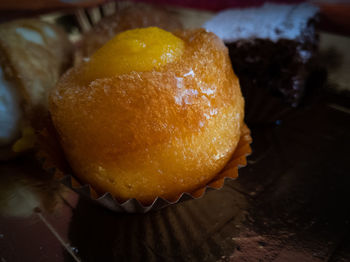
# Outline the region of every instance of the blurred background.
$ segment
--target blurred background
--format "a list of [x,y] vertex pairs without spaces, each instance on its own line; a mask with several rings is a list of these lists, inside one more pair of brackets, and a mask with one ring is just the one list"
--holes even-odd
[[[317,26],[319,37],[316,73],[310,83],[311,91],[298,106],[276,103],[273,95],[256,106],[247,108],[247,121],[253,136],[253,153],[248,159],[247,167],[240,169],[240,176],[238,180],[227,182],[222,190],[210,192],[200,199],[187,201],[145,214],[116,213],[94,203],[86,195],[87,189],[80,189],[72,186],[70,181],[59,181],[47,170],[43,170],[42,165],[33,152],[8,161],[0,161],[0,262],[23,261],[258,261],[350,261],[350,211],[348,202],[350,198],[349,160],[350,152],[350,51],[350,3],[345,0],[333,1],[322,0],[318,1],[267,1],[282,4],[296,4],[307,2],[319,7],[319,22]],[[98,0],[1,0],[0,5],[0,24],[22,18],[36,18],[58,25],[64,29],[77,51],[81,46],[82,36],[96,26],[100,20],[138,2],[154,5],[165,9],[180,20],[184,28],[198,28],[211,19],[220,11],[230,8],[236,9],[262,6],[267,0],[224,0],[220,1],[200,0],[106,1]],[[275,106],[279,114],[269,114],[267,119],[262,116],[260,121],[255,117],[263,112],[261,104]],[[253,106],[257,101],[246,97]]]

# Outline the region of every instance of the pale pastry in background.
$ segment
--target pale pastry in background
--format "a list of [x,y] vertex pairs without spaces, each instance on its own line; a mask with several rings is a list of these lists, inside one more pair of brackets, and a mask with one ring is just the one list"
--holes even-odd
[[72,59],[72,46],[63,30],[57,26],[35,19],[22,19],[0,24],[0,159],[8,158],[18,152],[23,151],[33,146],[34,132],[35,126],[40,124],[42,117],[47,114],[47,104],[48,92],[56,83],[61,74],[70,66]]

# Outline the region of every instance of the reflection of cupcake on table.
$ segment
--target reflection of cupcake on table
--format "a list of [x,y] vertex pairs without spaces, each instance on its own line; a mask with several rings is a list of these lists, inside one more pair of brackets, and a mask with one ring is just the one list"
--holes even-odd
[[[186,201],[157,211],[144,214],[129,214],[123,213],[115,214],[97,205],[93,205],[84,198],[80,198],[72,213],[72,217],[69,224],[69,243],[78,250],[78,255],[82,261],[156,261],[162,258],[168,258],[172,261],[215,261],[225,253],[238,251],[231,238],[240,232],[239,226],[244,222],[246,214],[244,210],[249,207],[248,199],[232,189],[232,185],[225,185],[221,190],[208,192],[205,196],[195,201]],[[89,219],[85,218],[89,213]],[[86,237],[88,231],[89,238]]]
[[318,35],[315,30],[317,19],[318,8],[310,4],[303,3],[294,5],[272,4],[266,4],[261,7],[225,10],[203,25],[207,30],[215,33],[222,39],[229,48],[230,56],[234,70],[240,80],[243,94],[246,100],[247,122],[276,121],[290,105],[294,107],[301,103],[305,94],[305,88],[309,88],[308,81],[313,71],[313,62],[318,46]]
[[99,194],[109,192],[120,201],[135,198],[145,204],[151,204],[158,196],[174,202],[185,192],[194,192],[209,183],[225,167],[236,148],[243,132],[244,104],[237,78],[233,73],[226,48],[214,34],[200,30],[180,31],[174,34],[155,27],[151,28],[130,30],[116,36],[94,54],[90,58],[66,73],[51,94],[50,103],[50,111],[65,154],[75,174],[82,182],[90,184]]

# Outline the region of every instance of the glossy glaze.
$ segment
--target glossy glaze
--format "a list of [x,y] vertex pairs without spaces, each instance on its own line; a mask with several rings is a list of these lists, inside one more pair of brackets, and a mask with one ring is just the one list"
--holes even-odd
[[175,36],[171,33],[156,27],[149,27],[147,28],[128,30],[117,35],[96,52],[92,56],[89,61],[84,63],[84,74],[83,78],[87,81],[92,81],[101,78],[105,78],[128,73],[135,71],[139,72],[146,71],[151,71],[153,68],[158,69],[167,64],[175,61],[182,56],[184,48],[184,42],[179,38]]

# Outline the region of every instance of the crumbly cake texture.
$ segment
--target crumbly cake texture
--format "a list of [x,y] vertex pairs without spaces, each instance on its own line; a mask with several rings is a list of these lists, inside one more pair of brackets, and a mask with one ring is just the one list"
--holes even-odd
[[317,19],[318,8],[308,3],[289,5],[273,4],[267,3],[261,7],[227,10],[220,13],[211,20],[204,24],[206,30],[213,32],[221,38],[229,48],[230,56],[233,67],[240,80],[243,94],[246,95],[247,90],[256,87],[263,87],[269,89],[272,94],[283,97],[285,101],[293,106],[297,106],[301,102],[308,77],[312,68],[312,59],[317,51],[318,41],[318,36],[315,30],[315,26]]

